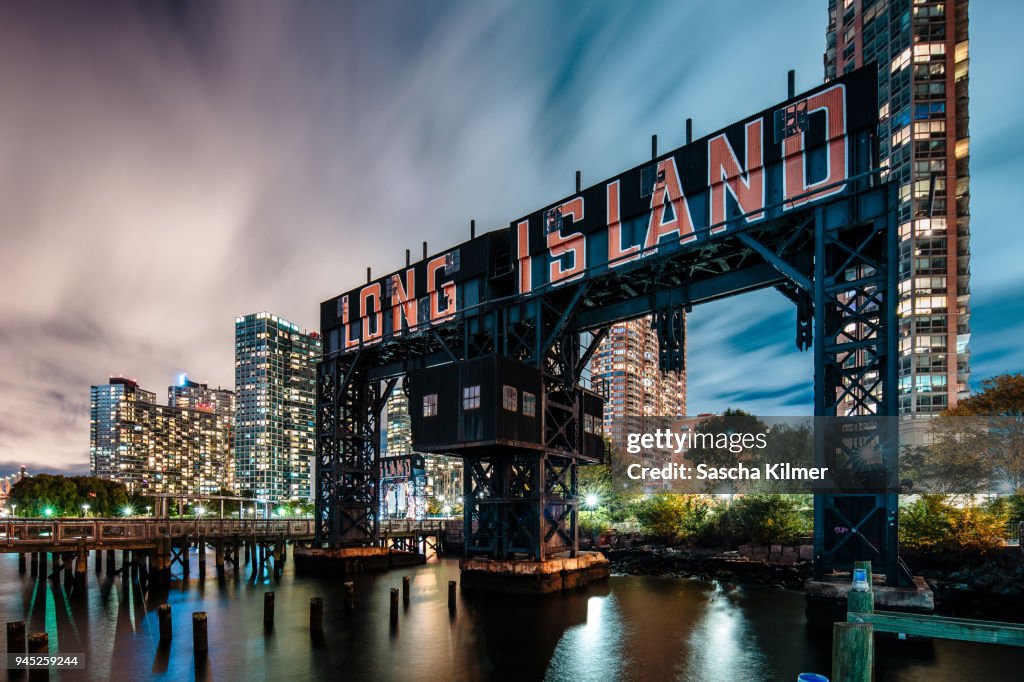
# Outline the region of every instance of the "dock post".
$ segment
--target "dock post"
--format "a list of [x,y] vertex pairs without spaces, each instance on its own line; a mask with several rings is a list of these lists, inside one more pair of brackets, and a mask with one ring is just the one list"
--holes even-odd
[[24,654],[26,651],[26,634],[24,621],[15,621],[7,623],[6,631],[7,649],[7,654]]
[[410,602],[410,586],[411,580],[410,576],[403,576],[402,581],[402,600],[404,606],[408,606]]
[[102,573],[102,550],[97,547],[95,550],[95,571],[98,576]]
[[874,613],[873,585],[871,565],[871,561],[859,561],[854,564],[854,572],[862,570],[866,571],[867,590],[861,590],[851,589],[847,595],[847,609],[848,613]]
[[159,630],[160,638],[159,640],[161,644],[166,644],[170,642],[172,638],[172,629],[171,606],[165,602],[158,607]]
[[397,622],[398,618],[399,588],[391,588],[390,593],[390,619],[392,623]]
[[275,594],[272,590],[264,593],[264,613],[263,620],[265,625],[272,625],[274,620],[275,608]]
[[26,557],[25,553],[18,553],[18,568],[19,574],[25,574],[27,566],[26,565]]
[[322,598],[318,597],[313,597],[310,601],[310,610],[309,623],[311,633],[318,633],[322,632],[323,602]]
[[122,579],[126,579],[130,578],[130,565],[129,550],[123,548],[122,552],[121,565],[121,573]]
[[348,610],[354,609],[354,582],[344,582],[345,601],[345,605]]
[[197,549],[199,569],[199,575],[200,579],[205,579],[206,573],[206,541],[204,536],[199,536],[197,540]]
[[215,568],[218,578],[224,578],[225,563],[224,554],[224,542],[223,538],[219,538],[214,541],[215,557]]
[[30,575],[35,578],[38,574],[39,566],[39,553],[33,552],[30,557]]
[[448,583],[448,605],[450,613],[456,611],[456,581],[450,580]]
[[107,575],[113,575],[116,569],[116,554],[114,549],[107,549],[106,552],[106,560],[105,571]]
[[872,678],[874,657],[873,636],[873,625],[869,623],[854,623],[842,622],[833,624],[832,673],[832,679],[844,682],[871,682]]
[[208,650],[207,623],[207,614],[203,611],[193,612],[193,632],[194,654],[198,656],[206,654]]
[[79,539],[77,543],[77,549],[74,572],[74,586],[76,590],[84,590],[86,586],[87,564],[88,550],[85,549],[85,543],[84,539]]
[[184,574],[187,577],[190,573],[190,560],[191,536],[185,535],[182,555],[182,562]]
[[[49,653],[48,640],[48,634],[44,632],[30,634],[27,641],[28,645],[28,653],[37,655]],[[49,668],[29,669],[29,680],[49,680]]]

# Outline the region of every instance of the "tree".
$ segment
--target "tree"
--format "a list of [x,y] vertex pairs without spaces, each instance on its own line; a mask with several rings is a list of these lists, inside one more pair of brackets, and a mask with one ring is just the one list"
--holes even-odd
[[[767,425],[756,417],[740,409],[728,409],[722,414],[709,417],[698,422],[694,433],[714,436],[715,443],[711,444],[703,441],[688,450],[686,456],[694,465],[702,463],[714,468],[723,467],[734,467],[741,461],[758,461],[761,453],[760,449],[756,450],[729,442],[725,443],[721,435],[764,433],[768,431]],[[737,481],[729,480],[712,480],[708,479],[706,492],[725,493],[738,493]]]
[[972,493],[995,490],[1011,493],[1024,488],[1024,374],[1004,374],[984,380],[982,392],[963,400],[954,408],[933,419],[929,426],[930,444],[922,446],[907,446],[902,453],[901,477],[914,481],[914,489],[927,492]]
[[55,516],[79,516],[82,512],[82,505],[89,504],[89,515],[102,516],[119,516],[130,501],[126,487],[120,483],[94,477],[40,474],[23,478],[13,486],[9,498],[9,504],[18,504],[19,516],[44,516],[47,509]]

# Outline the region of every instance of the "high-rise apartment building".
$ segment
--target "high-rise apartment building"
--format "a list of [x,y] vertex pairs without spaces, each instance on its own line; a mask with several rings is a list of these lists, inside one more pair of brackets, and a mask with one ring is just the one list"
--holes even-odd
[[215,418],[215,426],[218,433],[228,434],[229,440],[228,446],[229,456],[224,466],[223,483],[226,490],[235,491],[234,478],[235,467],[234,456],[234,424],[236,407],[234,391],[220,387],[210,388],[208,384],[195,382],[182,373],[179,379],[179,383],[168,388],[168,406],[184,409],[212,413]]
[[876,63],[878,71],[880,164],[899,187],[899,410],[902,415],[929,415],[950,408],[969,390],[969,243],[968,0],[830,0],[825,60],[825,79],[832,79],[862,65]]
[[235,443],[235,485],[245,495],[273,501],[310,500],[315,456],[315,402],[316,364],[321,354],[321,340],[319,334],[301,329],[296,325],[270,313],[260,312],[235,319],[235,372],[236,394]]
[[605,396],[603,432],[616,444],[621,444],[626,433],[644,431],[651,423],[644,418],[661,417],[681,417],[686,415],[686,371],[661,373],[659,366],[659,346],[656,332],[652,327],[651,318],[647,316],[613,325],[606,338],[602,341],[590,362],[591,386]]
[[135,380],[110,378],[110,383],[91,387],[90,422],[90,462],[93,475],[124,483],[133,493],[202,494],[217,494],[223,489],[231,490],[233,403],[229,390],[208,388],[202,384],[194,384],[194,389],[218,393],[217,402],[175,400],[176,392],[181,386],[169,387],[169,405],[157,405],[155,393],[141,388]]

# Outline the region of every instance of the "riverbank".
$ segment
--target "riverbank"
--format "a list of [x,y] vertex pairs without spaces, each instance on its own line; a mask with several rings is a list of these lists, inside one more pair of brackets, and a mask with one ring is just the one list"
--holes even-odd
[[[915,573],[923,577],[935,593],[935,614],[1024,623],[1024,564],[1019,547],[987,555],[934,556],[905,552],[904,557]],[[645,545],[624,549],[605,549],[613,575],[638,575],[710,580],[735,584],[771,586],[802,591],[804,582],[812,576],[813,563],[808,560],[786,558],[785,562],[773,562],[765,558],[744,556],[740,552],[695,548],[678,548],[653,545]]]
[[735,551],[720,551],[705,549],[688,549],[648,545],[634,548],[604,550],[613,574],[657,576],[710,580],[715,580],[725,583],[772,586],[789,589],[802,589],[804,583],[812,575],[812,562],[799,560],[777,563],[746,557]]

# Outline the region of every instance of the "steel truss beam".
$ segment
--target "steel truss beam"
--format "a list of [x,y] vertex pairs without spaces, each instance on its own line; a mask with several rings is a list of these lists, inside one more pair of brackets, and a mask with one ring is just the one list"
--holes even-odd
[[[860,426],[840,436],[816,433],[818,462],[834,463],[870,443],[884,453],[886,471],[895,470],[895,437],[883,416],[896,415],[896,238],[893,190],[875,184],[872,172],[849,179],[846,192],[807,210],[794,211],[764,223],[730,225],[727,232],[594,273],[580,282],[481,304],[431,328],[323,359],[318,376],[317,540],[326,544],[374,544],[379,533],[372,510],[378,509],[377,468],[380,408],[395,378],[415,369],[497,353],[536,365],[542,372],[543,453],[496,451],[465,456],[464,496],[466,552],[497,557],[528,556],[539,560],[557,551],[578,549],[577,468],[582,462],[578,378],[612,323],[656,313],[661,337],[670,347],[664,361],[668,369],[680,366],[684,341],[681,311],[691,306],[773,286],[796,305],[797,346],[815,349],[815,416],[862,415]],[[897,554],[896,495],[873,471],[852,472],[848,494],[816,494],[815,515],[816,574],[848,566],[853,560],[872,559],[893,585],[907,579]],[[581,333],[594,332],[589,347],[581,349]],[[830,531],[847,529],[841,537]]]

